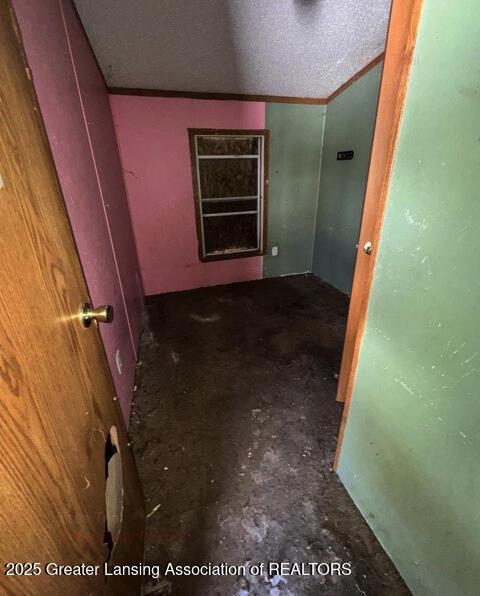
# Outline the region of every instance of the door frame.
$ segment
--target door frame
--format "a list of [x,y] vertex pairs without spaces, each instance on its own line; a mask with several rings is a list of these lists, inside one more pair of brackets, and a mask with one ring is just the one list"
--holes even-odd
[[[345,402],[337,445],[334,467],[336,469],[343,440],[344,432],[349,412],[361,344],[363,337],[378,248],[383,222],[393,163],[405,101],[421,10],[423,0],[393,0],[391,10],[385,52],[384,66],[381,80],[370,162],[358,246],[350,305],[336,400]],[[371,242],[371,252],[366,252],[364,248],[367,242]]]

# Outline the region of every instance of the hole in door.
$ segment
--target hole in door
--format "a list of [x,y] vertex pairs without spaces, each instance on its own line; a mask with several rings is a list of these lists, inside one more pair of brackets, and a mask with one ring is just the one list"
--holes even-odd
[[112,426],[108,434],[105,445],[105,473],[106,479],[105,492],[106,514],[104,542],[108,548],[107,562],[109,562],[116,544],[118,540],[121,529],[123,514],[123,476],[121,455],[118,443],[118,437],[116,427]]

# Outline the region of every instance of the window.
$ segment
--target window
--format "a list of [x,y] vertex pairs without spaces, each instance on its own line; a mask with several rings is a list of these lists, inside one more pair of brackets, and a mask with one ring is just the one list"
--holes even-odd
[[268,130],[229,130],[189,129],[190,146],[199,253],[200,260],[207,261],[258,255],[263,254],[265,245],[267,210],[266,188],[267,184],[266,175],[268,148]]

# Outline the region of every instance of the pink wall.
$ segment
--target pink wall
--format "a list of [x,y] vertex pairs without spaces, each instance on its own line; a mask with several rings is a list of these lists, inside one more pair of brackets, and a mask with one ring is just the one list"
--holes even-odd
[[[127,421],[130,408],[143,299],[136,253],[107,91],[75,13],[69,0],[14,0],[13,2],[46,129],[93,305],[112,304],[116,313],[112,325],[101,325],[100,330],[122,410]],[[118,348],[123,362],[122,374],[118,372],[115,362],[115,355]]]
[[265,104],[261,102],[220,101],[112,95],[110,98],[127,190],[145,291],[149,295],[261,278],[262,270],[262,257],[255,257],[205,263],[199,261],[198,255],[190,160],[187,128],[265,129]]
[[133,344],[136,351],[141,330],[141,318],[144,297],[138,260],[123,176],[109,98],[101,72],[98,68],[86,37],[70,1],[64,0],[63,9],[68,37],[71,49],[94,160],[95,171],[104,208],[124,302],[127,314]]

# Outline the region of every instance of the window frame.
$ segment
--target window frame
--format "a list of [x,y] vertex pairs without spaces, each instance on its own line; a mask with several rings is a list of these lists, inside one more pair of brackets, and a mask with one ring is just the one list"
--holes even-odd
[[[205,262],[234,259],[264,255],[267,244],[268,198],[268,180],[269,130],[265,129],[197,129],[189,128],[188,130],[195,214],[197,235],[198,255],[201,262]],[[257,208],[257,234],[259,238],[258,248],[214,254],[206,253],[204,247],[204,237],[202,203],[199,170],[199,163],[196,138],[200,136],[243,137],[257,137],[261,139],[260,145],[259,162],[264,167],[259,168],[259,177],[258,190],[259,196]]]

